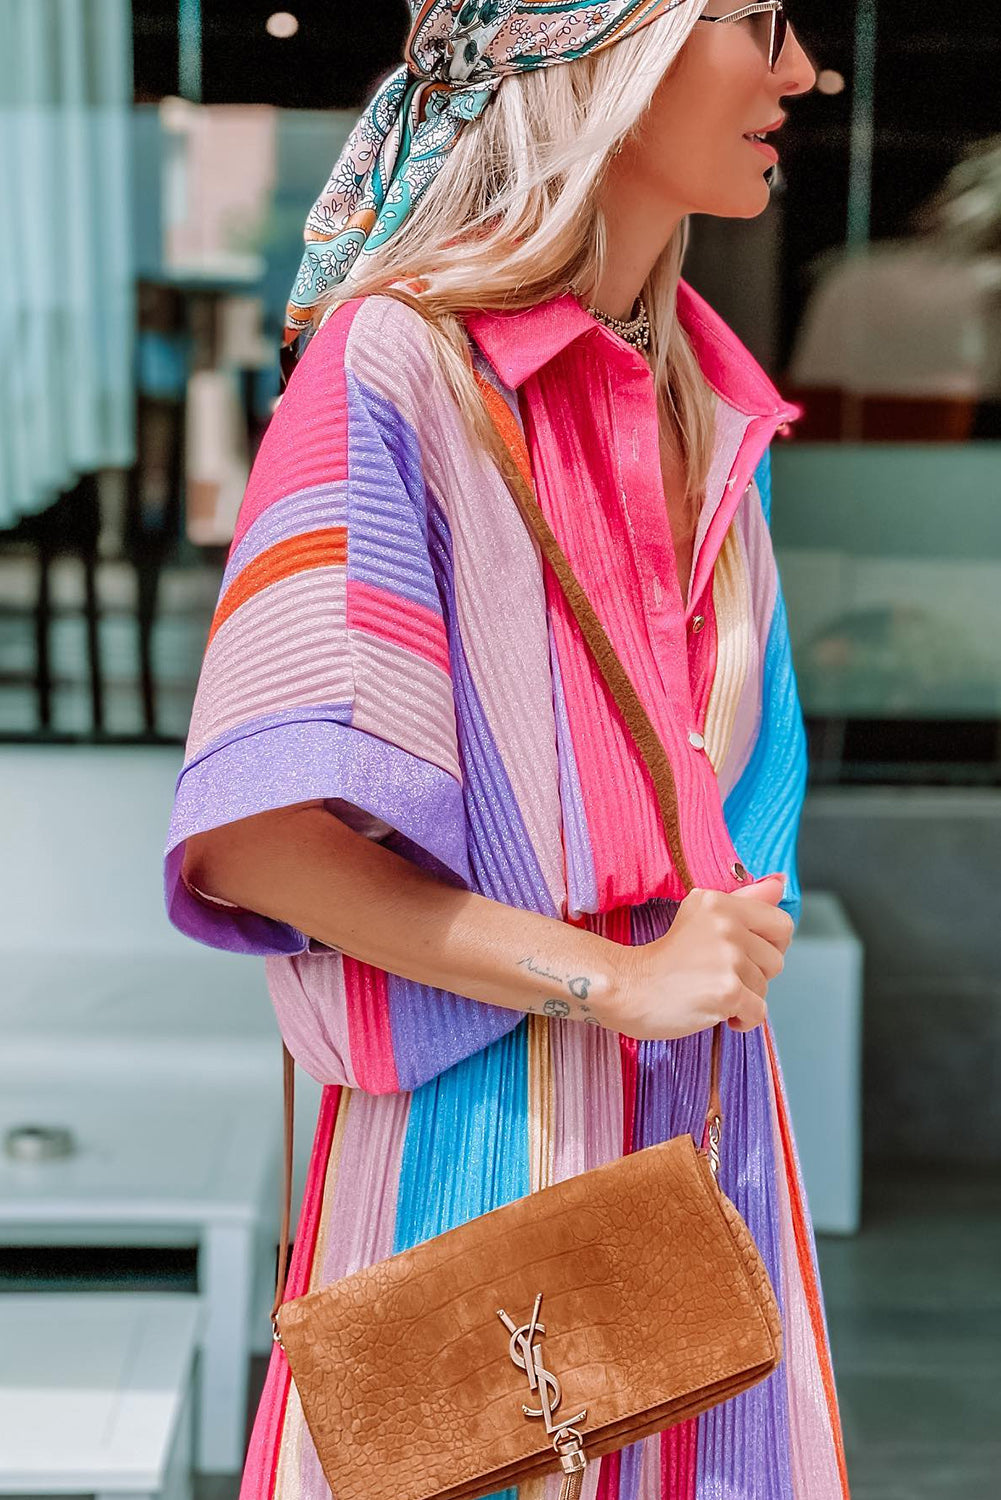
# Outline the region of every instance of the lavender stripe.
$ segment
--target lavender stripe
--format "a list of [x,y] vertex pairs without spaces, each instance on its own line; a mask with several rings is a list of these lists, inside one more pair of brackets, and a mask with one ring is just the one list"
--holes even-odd
[[649,1440],[644,1439],[622,1447],[620,1455],[619,1482],[617,1500],[639,1500],[645,1443]]
[[347,524],[347,493],[345,481],[341,480],[314,486],[271,503],[256,519],[229,555],[220,589],[220,597],[238,573],[256,556],[279,542],[312,530]]
[[[761,1026],[746,1034],[724,1028],[721,1089],[725,1121],[721,1146],[720,1184],[744,1218],[768,1270],[783,1319],[784,1307],[781,1267],[779,1215],[775,1171],[784,1169],[775,1162],[764,1032]],[[787,1379],[782,1363],[768,1378],[735,1398],[702,1414],[698,1423],[698,1470],[695,1500],[714,1500],[739,1488],[751,1500],[793,1500]]]
[[[721,1092],[725,1121],[721,1152],[720,1183],[746,1221],[766,1265],[782,1310],[780,1242],[767,1064],[762,1027],[745,1034],[724,1027],[721,1066]],[[784,1369],[781,1365],[767,1380],[699,1417],[697,1500],[712,1500],[738,1492],[748,1500],[792,1500],[789,1448],[788,1400]],[[708,1093],[711,1028],[683,1038],[639,1043],[635,1135],[637,1149],[688,1131],[700,1142]],[[633,942],[647,942],[667,931],[679,903],[657,901],[632,911]]]
[[461,793],[457,782],[437,767],[329,716],[308,721],[299,717],[232,738],[184,769],[179,777],[167,846],[165,894],[169,918],[180,930],[202,942],[231,951],[269,956],[304,951],[307,939],[298,930],[252,913],[211,907],[191,896],[180,877],[181,845],[187,837],[263,811],[319,798],[343,798],[393,826],[398,835],[384,843],[442,878],[469,886]]
[[[550,915],[557,915],[472,679],[456,619],[449,525],[438,505],[429,499],[431,530],[429,545],[446,608],[465,806],[467,845],[474,889],[497,900]],[[388,1003],[395,1060],[401,1087],[412,1089],[515,1028],[523,1013],[390,976],[388,984]]]
[[[426,481],[423,457],[413,424],[389,396],[385,395],[369,382],[362,379],[351,368],[352,349],[349,342],[346,361],[351,388],[364,403],[373,431],[377,432],[408,493],[413,499],[416,516],[422,527],[422,534],[427,537],[427,520],[424,499]],[[383,376],[386,370],[382,369],[376,372]],[[371,355],[370,347],[365,354]]]
[[436,1075],[513,1030],[524,1018],[524,1012],[472,1000],[454,993],[389,974],[386,982],[394,1052],[400,1089],[415,1090]]
[[346,376],[349,419],[348,576],[411,599],[440,614],[441,602],[427,555],[427,524],[425,488],[416,433],[387,400],[364,386],[349,370]]
[[296,706],[269,714],[256,716],[226,731],[201,749],[197,755],[187,760],[178,778],[178,785],[184,776],[203,760],[237,741],[270,729],[292,724],[310,722],[335,722],[346,725],[350,723],[352,705],[348,700],[310,706]]

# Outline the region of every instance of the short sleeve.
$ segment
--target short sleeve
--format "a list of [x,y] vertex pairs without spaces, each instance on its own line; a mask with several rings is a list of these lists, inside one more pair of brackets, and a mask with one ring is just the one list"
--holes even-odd
[[171,922],[196,940],[233,951],[269,956],[303,952],[309,945],[303,932],[248,911],[205,899],[185,885],[181,872],[186,838],[260,812],[317,799],[358,810],[356,825],[444,879],[470,885],[448,640],[418,436],[386,395],[387,382],[365,380],[373,361],[392,361],[393,351],[359,335],[361,297],[338,307],[311,340],[264,435],[243,499],[197,684],[183,767],[177,783],[165,858],[165,899]]

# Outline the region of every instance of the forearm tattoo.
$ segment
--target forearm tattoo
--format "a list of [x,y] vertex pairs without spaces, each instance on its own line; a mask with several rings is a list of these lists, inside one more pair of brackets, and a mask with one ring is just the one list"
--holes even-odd
[[517,963],[532,973],[553,981],[554,985],[567,992],[569,999],[562,995],[549,997],[542,1002],[541,1009],[532,1004],[527,1007],[529,1011],[556,1018],[581,1020],[588,1024],[601,1025],[600,1021],[593,1013],[587,1001],[592,980],[586,975],[563,976],[543,967],[530,956],[525,956]]

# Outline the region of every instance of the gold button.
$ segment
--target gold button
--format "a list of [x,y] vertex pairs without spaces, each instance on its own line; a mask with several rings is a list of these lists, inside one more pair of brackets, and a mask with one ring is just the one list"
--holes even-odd
[[691,745],[697,749],[702,749],[705,744],[704,736],[696,730],[690,730],[687,737]]
[[705,623],[705,616],[701,614],[698,614],[693,617],[691,624],[692,633],[698,633],[703,627]]
[[734,861],[731,865],[731,871],[735,878],[741,881],[748,879],[748,873],[740,861]]

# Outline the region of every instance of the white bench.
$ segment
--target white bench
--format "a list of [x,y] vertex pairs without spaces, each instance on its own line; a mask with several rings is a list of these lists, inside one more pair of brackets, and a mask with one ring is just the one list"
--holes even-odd
[[0,1494],[34,1495],[91,1494],[105,1500],[190,1500],[194,1377],[200,1299],[182,1295],[9,1294],[2,1299],[3,1334],[0,1338]]

